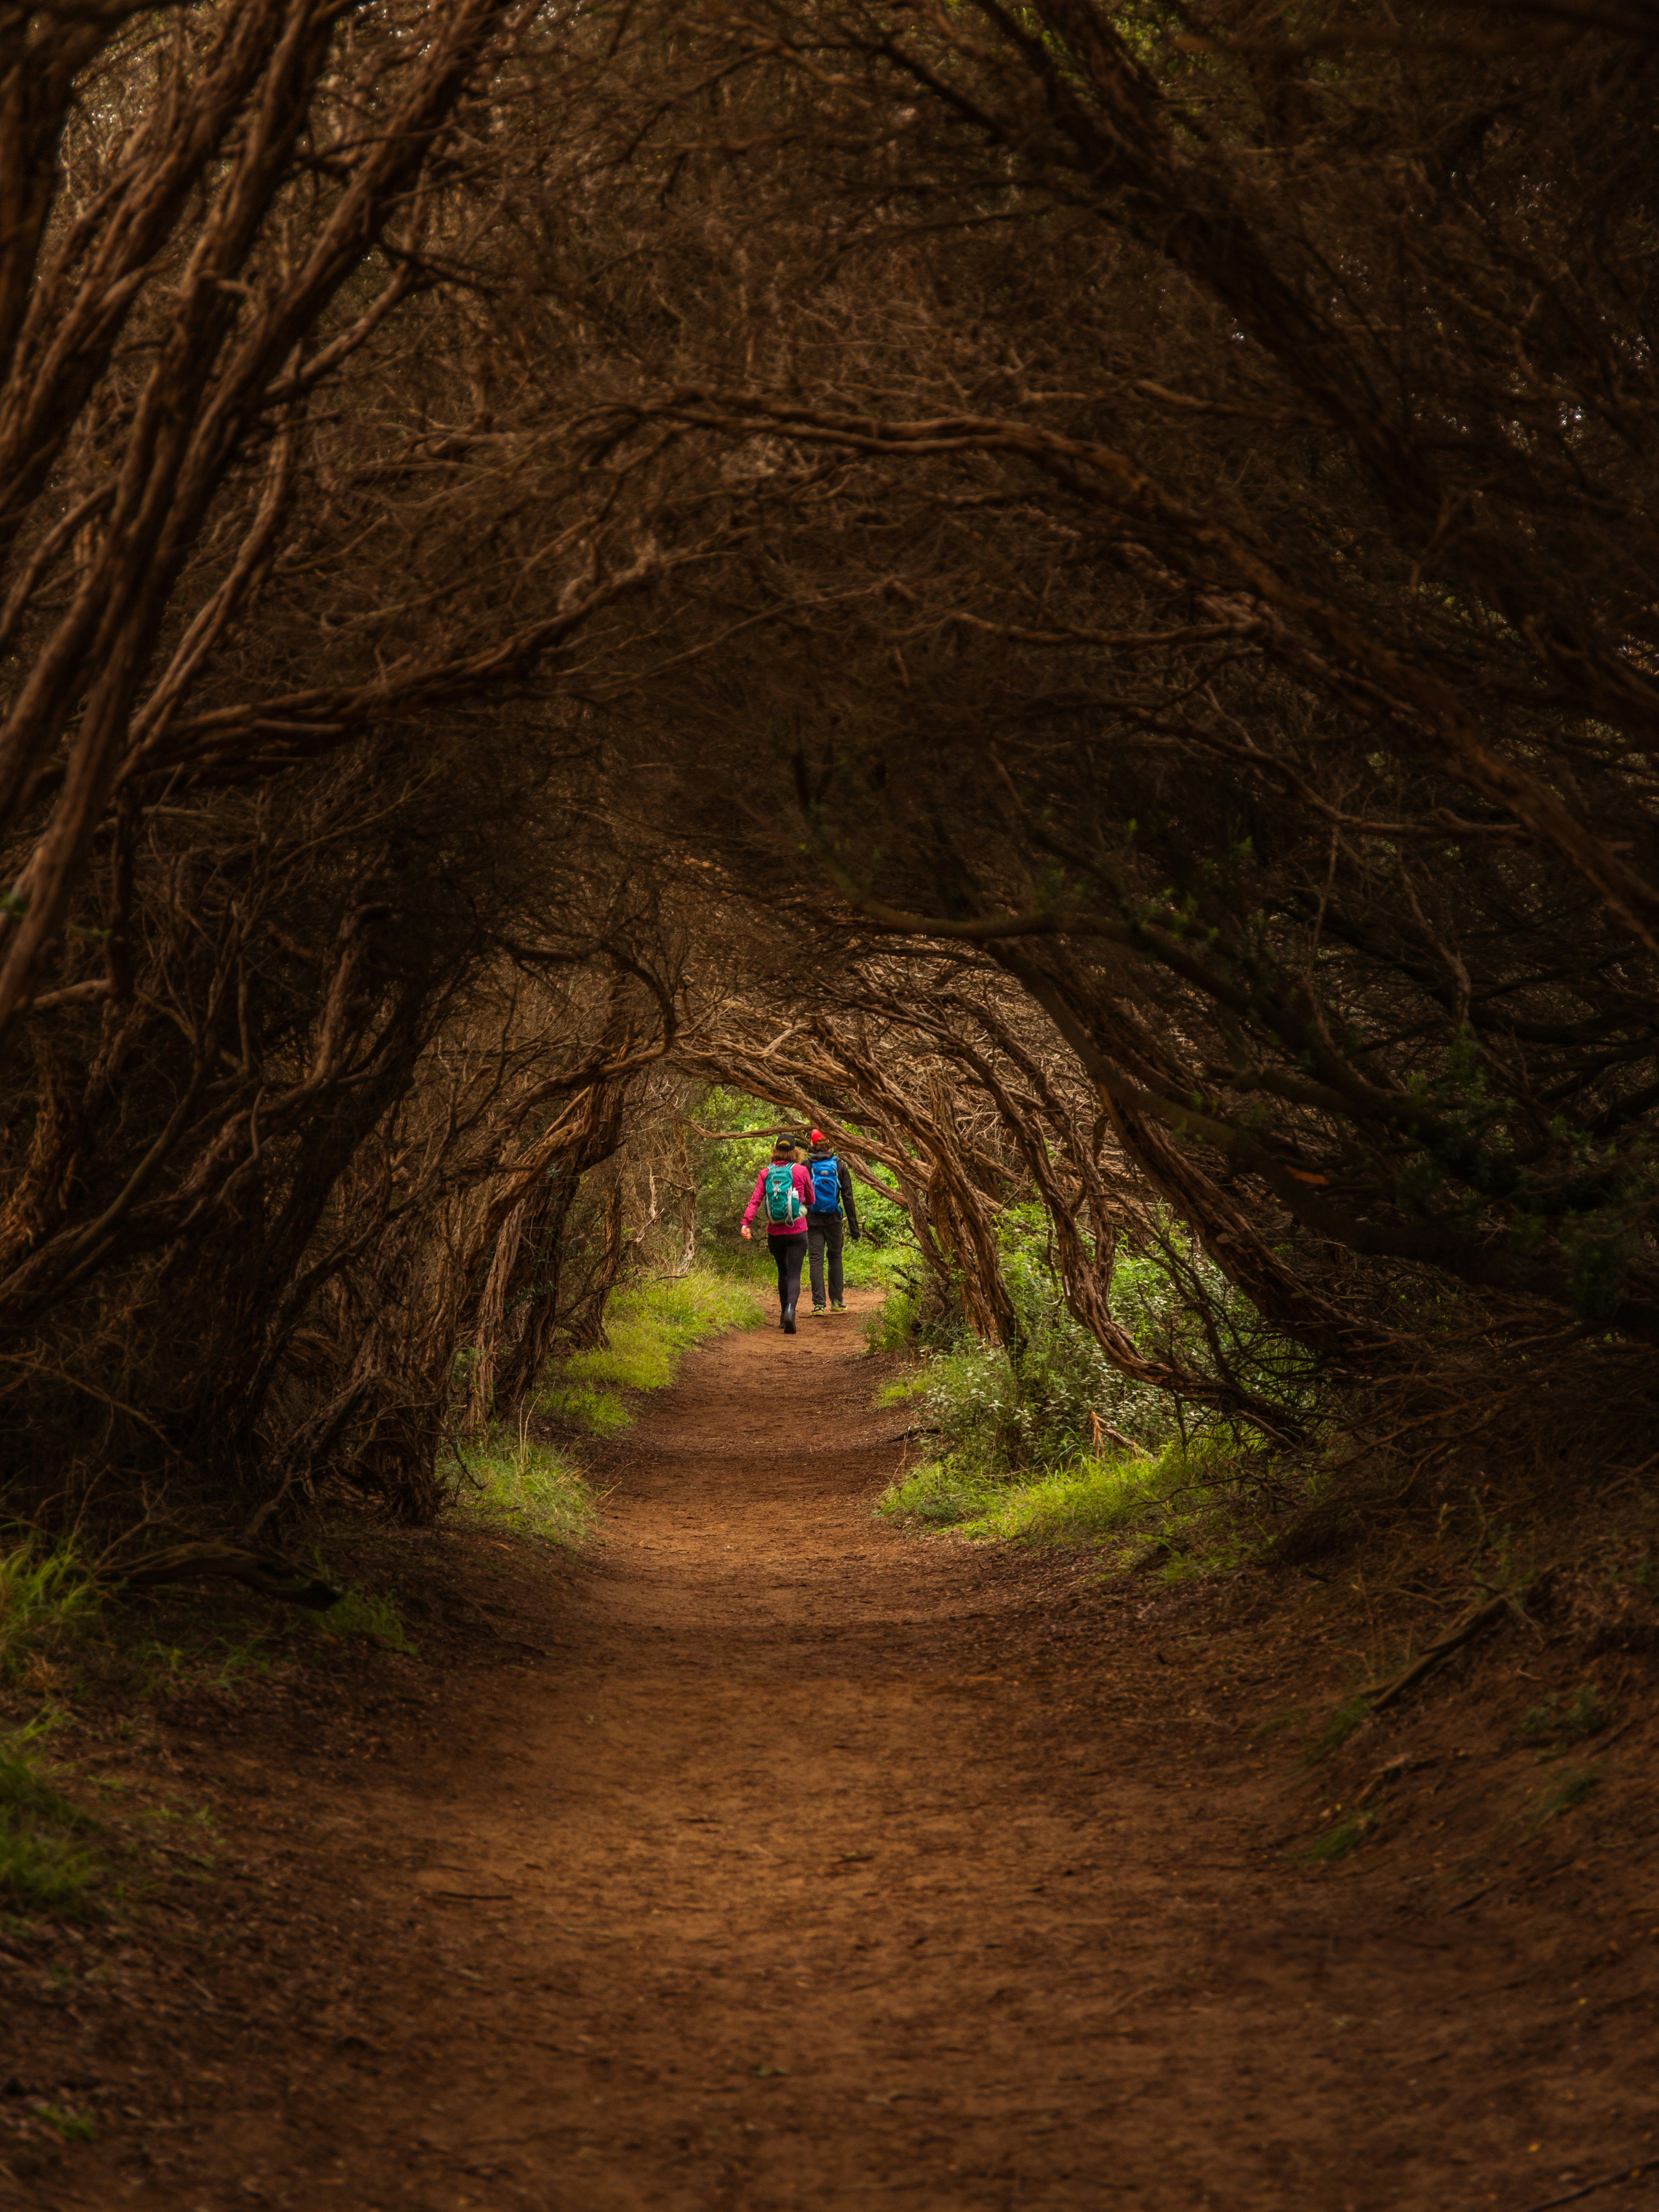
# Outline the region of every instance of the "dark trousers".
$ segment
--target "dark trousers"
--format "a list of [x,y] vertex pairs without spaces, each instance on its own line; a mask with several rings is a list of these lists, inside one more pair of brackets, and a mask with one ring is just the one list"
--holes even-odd
[[787,1312],[793,1309],[799,1298],[802,1268],[807,1237],[799,1233],[781,1235],[769,1233],[768,1242],[776,1267],[781,1310]]
[[844,1294],[843,1266],[845,1222],[840,1212],[830,1214],[809,1212],[806,1242],[809,1247],[811,1297],[816,1309],[825,1303],[824,1261],[827,1250],[829,1261],[829,1298],[841,1304]]

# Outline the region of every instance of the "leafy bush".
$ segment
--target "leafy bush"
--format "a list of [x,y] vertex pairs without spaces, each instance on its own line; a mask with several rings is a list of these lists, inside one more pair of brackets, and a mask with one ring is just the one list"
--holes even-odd
[[[1040,1206],[1006,1206],[997,1218],[1002,1272],[1022,1334],[1018,1353],[977,1338],[945,1310],[915,1268],[901,1273],[866,1334],[872,1351],[908,1348],[929,1353],[918,1387],[945,1454],[989,1474],[1058,1471],[1090,1455],[1099,1464],[1107,1430],[1115,1430],[1149,1453],[1216,1426],[1214,1417],[1178,1407],[1164,1392],[1121,1374],[1067,1307],[1052,1259],[1047,1218]],[[1196,1300],[1207,1300],[1210,1319],[1239,1379],[1292,1402],[1305,1392],[1306,1364],[1300,1353],[1264,1328],[1248,1304],[1201,1256],[1183,1252],[1171,1237],[1164,1248],[1120,1256],[1113,1277],[1113,1311],[1143,1351],[1213,1376],[1217,1364]]]

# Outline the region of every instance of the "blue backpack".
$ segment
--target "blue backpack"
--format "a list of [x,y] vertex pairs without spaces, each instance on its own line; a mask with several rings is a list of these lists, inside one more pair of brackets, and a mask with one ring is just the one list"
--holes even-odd
[[812,1210],[831,1212],[838,1210],[840,1202],[839,1186],[839,1164],[836,1158],[814,1158],[809,1163],[813,1191]]
[[786,1164],[768,1167],[764,1186],[768,1221],[776,1224],[792,1223],[799,1218],[802,1207],[794,1187],[793,1165]]

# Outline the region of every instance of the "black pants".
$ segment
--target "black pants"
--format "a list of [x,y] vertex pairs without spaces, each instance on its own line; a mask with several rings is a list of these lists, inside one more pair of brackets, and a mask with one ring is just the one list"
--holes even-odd
[[827,1250],[829,1260],[829,1299],[839,1304],[844,1293],[843,1258],[845,1221],[839,1211],[833,1213],[809,1212],[806,1242],[809,1247],[811,1297],[814,1308],[821,1308],[825,1303],[824,1261]]
[[781,1235],[769,1232],[768,1242],[776,1267],[781,1310],[787,1312],[793,1309],[799,1298],[803,1261],[808,1237],[799,1233]]

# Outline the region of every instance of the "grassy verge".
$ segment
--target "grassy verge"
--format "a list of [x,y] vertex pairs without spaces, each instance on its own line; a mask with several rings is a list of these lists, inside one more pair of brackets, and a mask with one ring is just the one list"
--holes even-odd
[[466,1447],[453,1466],[456,1488],[455,1522],[533,1537],[567,1550],[578,1550],[592,1533],[597,1509],[592,1492],[577,1468],[556,1449],[497,1428],[481,1444]]
[[605,1437],[629,1425],[634,1418],[629,1397],[672,1384],[686,1351],[730,1329],[757,1328],[765,1317],[747,1285],[706,1266],[677,1276],[649,1278],[617,1289],[606,1304],[605,1346],[569,1355],[537,1396],[536,1411],[579,1433]]
[[1246,1548],[1230,1498],[1228,1479],[1238,1453],[1222,1438],[1170,1443],[1156,1453],[1083,1454],[1059,1468],[1033,1474],[991,1474],[950,1455],[920,1466],[883,1495],[877,1510],[896,1520],[921,1528],[949,1528],[969,1540],[1086,1546],[1111,1552],[1115,1564],[1154,1565],[1168,1581],[1238,1563]]

